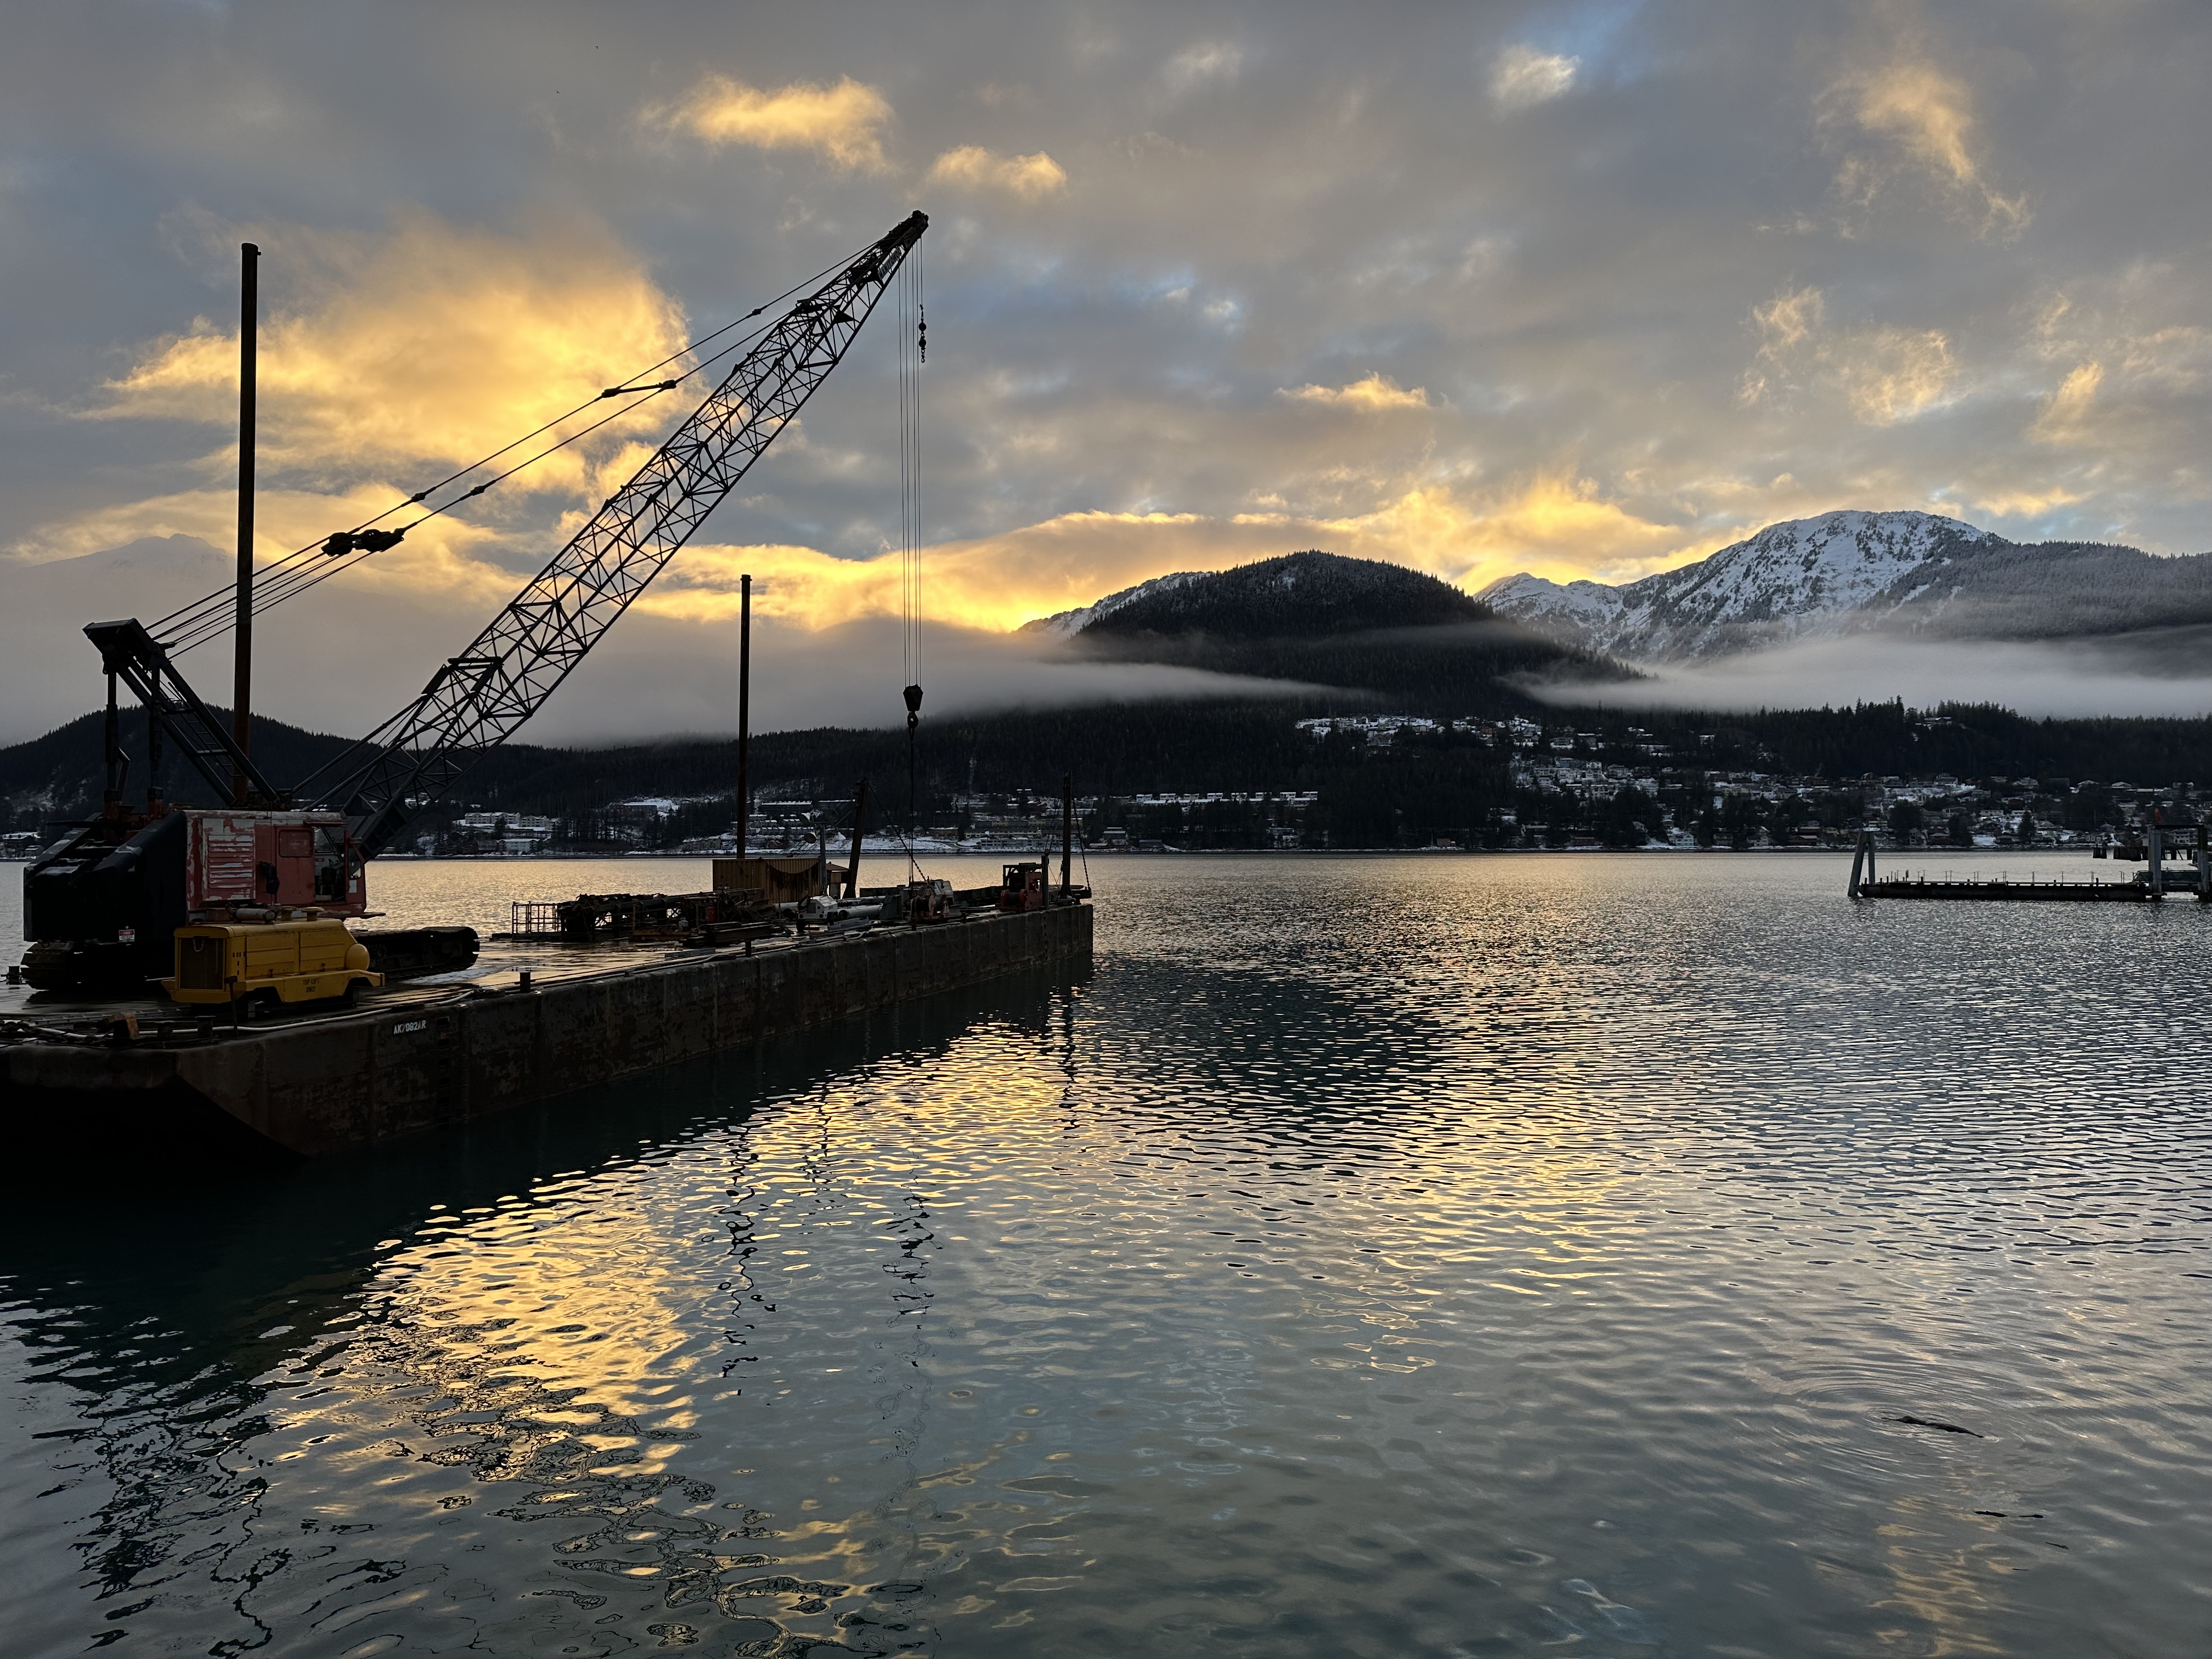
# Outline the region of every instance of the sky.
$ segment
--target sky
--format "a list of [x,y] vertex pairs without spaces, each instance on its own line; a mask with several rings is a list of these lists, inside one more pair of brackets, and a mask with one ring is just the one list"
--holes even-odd
[[[1702,556],[1771,522],[1840,507],[1927,508],[2018,538],[2114,539],[2166,553],[2212,549],[2203,436],[2212,382],[2204,157],[2212,153],[2212,11],[2157,0],[1223,5],[238,4],[97,0],[17,9],[0,88],[0,742],[32,735],[96,700],[85,608],[150,617],[221,584],[233,532],[238,242],[262,246],[261,552],[271,557],[381,509],[868,243],[917,206],[933,217],[920,252],[929,327],[921,488],[930,708],[1190,690],[1129,670],[1110,685],[1007,631],[1152,575],[1316,548],[1409,564],[1475,589],[1513,570],[1620,580]],[[714,729],[727,720],[737,575],[757,576],[763,723],[899,719],[896,344],[889,313],[529,732],[550,741]],[[258,707],[328,730],[365,730],[417,688],[640,462],[679,410],[664,399],[513,481],[264,623]],[[228,680],[226,645],[185,660],[211,689]]]

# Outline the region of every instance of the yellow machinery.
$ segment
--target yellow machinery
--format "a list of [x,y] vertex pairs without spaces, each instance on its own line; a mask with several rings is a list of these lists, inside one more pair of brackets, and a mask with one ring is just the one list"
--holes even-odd
[[353,1002],[361,987],[380,988],[384,977],[368,970],[369,953],[338,919],[312,913],[295,920],[189,925],[175,930],[175,975],[161,981],[173,1001],[187,1004],[226,1004],[242,1000],[261,1006],[335,1000]]

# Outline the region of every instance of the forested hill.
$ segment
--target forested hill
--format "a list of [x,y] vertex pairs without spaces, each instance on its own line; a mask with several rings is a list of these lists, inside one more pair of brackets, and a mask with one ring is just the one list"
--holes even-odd
[[1079,632],[1084,639],[1094,642],[1146,634],[1170,635],[1200,634],[1220,639],[1303,638],[1385,629],[1412,628],[1482,621],[1491,617],[1490,608],[1435,577],[1395,565],[1308,550],[1214,574],[1182,576],[1175,584],[1138,593],[1095,617]]
[[[1317,742],[1294,724],[1300,715],[1324,711],[1320,699],[1234,702],[1158,702],[926,719],[918,747],[923,813],[941,816],[969,785],[988,794],[1028,789],[1050,793],[1071,773],[1082,793],[1321,790],[1348,836],[1362,811],[1389,802],[1412,823],[1453,829],[1515,799],[1504,751],[1449,730],[1376,749],[1342,735]],[[1653,740],[1672,751],[1674,769],[1738,769],[1840,780],[1881,775],[2127,781],[2139,787],[2212,779],[2212,720],[2167,719],[2033,720],[1997,708],[1953,708],[1930,716],[1886,704],[1735,715],[1585,708],[1538,711],[1546,728],[1592,733],[1594,750],[1636,757]],[[717,801],[686,816],[693,835],[722,829],[736,781],[735,744],[728,739],[690,739],[597,750],[562,750],[514,744],[473,757],[453,793],[423,817],[428,827],[477,807],[583,820],[614,802],[644,795]],[[750,776],[768,796],[847,795],[858,776],[872,777],[879,800],[903,804],[907,739],[903,730],[823,730],[766,734],[754,739]],[[0,750],[0,829],[30,831],[95,810],[100,784],[99,717],[88,715],[35,742]],[[280,778],[293,778],[343,747],[343,740],[257,722],[255,745]],[[179,780],[170,793],[185,804],[210,804]],[[304,765],[279,765],[279,755],[297,751]]]
[[1270,678],[1356,694],[1334,712],[1348,712],[1361,693],[1454,716],[1532,712],[1536,708],[1524,687],[1530,682],[1612,682],[1627,675],[1619,664],[1492,616],[1487,607],[1440,580],[1392,564],[1309,550],[1212,574],[1182,574],[1111,596],[1083,611],[1052,620],[1081,654]]

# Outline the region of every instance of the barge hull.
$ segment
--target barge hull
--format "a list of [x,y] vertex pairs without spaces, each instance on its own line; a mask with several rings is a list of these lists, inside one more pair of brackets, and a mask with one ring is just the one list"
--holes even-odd
[[1094,914],[1086,903],[922,927],[875,931],[750,956],[737,951],[545,982],[531,990],[480,992],[462,999],[271,1028],[196,1047],[20,1045],[0,1048],[0,1116],[20,1144],[56,1130],[82,1145],[123,1133],[149,1142],[274,1150],[309,1157],[434,1130],[573,1091],[1039,966],[1088,967]]

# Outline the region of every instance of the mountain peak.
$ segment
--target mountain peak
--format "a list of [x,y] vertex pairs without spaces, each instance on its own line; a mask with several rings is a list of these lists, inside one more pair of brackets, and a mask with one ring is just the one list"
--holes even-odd
[[1489,609],[1449,583],[1401,566],[1311,550],[1274,557],[1217,573],[1176,573],[1110,596],[1091,607],[1031,623],[1027,629],[1100,638],[1107,635],[1207,634],[1228,638],[1301,637],[1483,620]]
[[1021,625],[1019,632],[1073,636],[1094,622],[1136,600],[1205,578],[1212,573],[1179,572],[1154,578],[1104,597],[1090,605],[1031,620]]
[[1502,579],[1479,595],[1498,612],[1580,645],[1631,658],[1657,659],[1716,655],[1832,630],[1839,619],[1868,605],[1917,569],[2012,544],[1964,522],[1923,512],[1844,510],[1773,525],[1698,562],[1618,586],[1585,580],[1560,585],[1525,573]]

